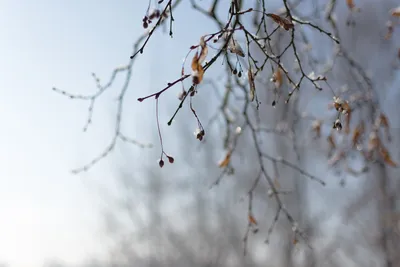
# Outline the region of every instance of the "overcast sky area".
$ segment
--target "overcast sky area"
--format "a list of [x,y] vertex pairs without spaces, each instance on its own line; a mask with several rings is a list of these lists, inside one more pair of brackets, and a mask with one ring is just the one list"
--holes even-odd
[[[116,168],[112,159],[106,159],[88,173],[80,175],[72,175],[69,170],[79,167],[97,155],[109,141],[112,134],[116,95],[110,94],[102,98],[95,110],[94,123],[86,134],[82,131],[87,115],[88,102],[70,100],[55,93],[50,89],[55,86],[72,93],[89,94],[96,91],[91,72],[95,72],[104,81],[108,79],[113,68],[127,63],[132,49],[132,42],[144,31],[140,23],[147,7],[147,1],[99,1],[95,0],[51,1],[12,1],[2,0],[0,11],[0,31],[2,35],[0,46],[0,118],[3,128],[0,144],[0,197],[0,262],[5,262],[12,266],[41,266],[46,259],[58,258],[72,264],[80,262],[86,257],[102,253],[100,208],[107,204],[98,194],[96,187],[103,188],[107,194],[117,187],[113,182],[113,175]],[[140,67],[134,68],[133,83],[135,87],[126,104],[129,124],[125,133],[129,136],[145,143],[154,142],[154,100],[138,105],[137,98],[165,84],[167,77],[178,77],[182,60],[189,46],[197,42],[197,32],[190,33],[188,24],[182,22],[175,31],[185,32],[186,41],[175,41],[173,46],[167,42],[161,46],[150,45],[145,54],[137,63]],[[145,153],[140,156],[151,166],[157,164],[157,159],[151,153]],[[180,7],[176,16],[184,19],[184,7]],[[132,153],[142,151],[131,145]],[[160,38],[169,39],[167,33]],[[118,79],[117,86],[124,80]]]
[[[115,180],[118,170],[133,170],[140,175],[148,168],[158,168],[157,157],[150,151],[126,144],[117,147],[113,153],[88,172],[74,176],[70,171],[87,163],[107,146],[113,134],[118,90],[124,81],[123,76],[117,79],[114,87],[96,103],[92,125],[85,134],[82,130],[87,118],[88,102],[68,99],[52,91],[53,86],[71,93],[86,95],[97,91],[91,73],[95,72],[102,82],[106,82],[114,68],[128,63],[133,43],[144,31],[141,22],[149,1],[129,0],[110,1],[104,0],[75,0],[65,1],[35,0],[0,0],[0,118],[2,125],[2,137],[0,143],[0,263],[6,263],[11,267],[37,267],[52,259],[59,259],[69,264],[78,264],[92,257],[100,259],[106,255],[106,249],[102,242],[105,238],[101,213],[109,204],[107,197],[118,193],[118,185]],[[126,135],[144,143],[153,143],[158,152],[154,107],[156,102],[151,100],[139,103],[136,99],[162,88],[167,82],[179,77],[182,60],[191,45],[197,44],[199,36],[210,32],[216,26],[207,21],[199,23],[202,16],[194,12],[187,12],[190,7],[189,3],[183,3],[173,16],[181,21],[174,24],[175,37],[172,41],[166,32],[155,36],[135,63],[123,116],[123,130]],[[179,159],[179,155],[182,151],[179,140],[164,144],[168,152],[183,163],[168,166],[170,173],[176,168],[185,173],[185,159]],[[160,114],[161,121],[168,121],[176,101],[179,88],[164,97],[159,109],[169,108],[169,113]],[[174,134],[183,124],[178,124],[168,127],[164,123],[162,127],[164,139],[174,140]],[[399,95],[394,86],[387,98],[388,106],[394,105]],[[196,130],[196,121],[183,122],[189,135]],[[392,126],[398,131],[400,120],[394,120]],[[193,138],[191,148],[199,143]],[[389,109],[389,116],[398,110]],[[392,82],[398,85],[399,77]]]

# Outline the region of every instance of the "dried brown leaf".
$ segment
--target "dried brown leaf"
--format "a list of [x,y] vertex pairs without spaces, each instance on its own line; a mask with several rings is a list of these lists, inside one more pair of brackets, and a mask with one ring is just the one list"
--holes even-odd
[[344,114],[347,114],[351,112],[351,108],[349,102],[344,100],[339,97],[334,96],[333,99],[334,100],[332,104],[328,106],[329,108],[333,107],[338,111]]
[[192,59],[191,67],[193,71],[197,71],[198,67],[198,53],[197,51]]
[[223,160],[219,162],[218,166],[221,168],[227,167],[230,162],[231,156],[231,151],[228,151]]
[[378,134],[376,131],[372,131],[369,136],[368,147],[368,151],[371,152],[375,150],[379,147],[381,142],[380,141]]
[[351,112],[351,108],[348,101],[344,101],[342,104],[342,108],[344,113],[347,114],[345,113],[349,113]]
[[208,48],[206,44],[203,35],[200,39],[200,46],[201,48],[200,55],[197,51],[192,60],[192,62],[191,67],[193,72],[192,77],[193,75],[193,83],[196,84],[200,84],[203,79],[204,74],[204,70],[202,64],[202,63],[205,59],[208,53]]
[[293,28],[294,26],[294,24],[288,19],[282,17],[278,15],[272,13],[268,13],[267,16],[271,17],[274,21],[274,22],[278,24],[287,31]]
[[204,72],[204,70],[201,64],[199,64],[198,71],[198,73],[197,78],[195,83],[198,84],[203,80]]
[[[245,57],[243,50],[240,45],[236,40],[232,33],[230,40],[229,38],[228,46],[228,50],[232,53],[233,53],[242,57]],[[227,31],[225,34],[225,38],[228,38],[230,34]]]
[[254,101],[255,95],[255,90],[256,90],[255,86],[254,75],[252,71],[251,67],[250,65],[248,72],[248,77],[250,88],[250,101]]
[[382,145],[381,144],[379,151],[380,154],[384,162],[390,166],[395,167],[399,166],[398,165],[397,163],[393,161],[388,150]]
[[204,38],[206,37],[202,36],[200,39],[200,42],[201,50],[200,54],[198,58],[198,63],[201,64],[202,64],[206,57],[207,57],[208,53],[208,48],[206,44]]
[[379,126],[381,126],[383,127],[385,131],[386,139],[389,141],[391,141],[390,130],[390,126],[389,121],[386,115],[382,113],[381,113],[379,117]]
[[385,114],[381,113],[379,119],[380,125],[384,127],[385,128],[389,128],[389,123],[388,119]]
[[365,128],[364,123],[362,120],[359,125],[358,124],[353,132],[352,139],[352,145],[354,149],[358,144],[360,140],[360,138],[364,132]]
[[193,72],[192,77],[193,75],[193,83],[195,84],[199,84],[203,80],[204,70],[200,62],[199,61],[199,56],[197,52],[196,53],[193,58],[192,61],[191,67]]
[[280,88],[283,82],[283,77],[282,72],[280,67],[278,68],[277,68],[273,75],[273,77],[272,77],[276,87],[279,88]]
[[312,126],[312,130],[316,133],[315,138],[316,139],[320,138],[321,134],[321,128],[322,122],[319,120],[315,120],[314,122],[313,120]]
[[400,6],[399,6],[395,8],[394,8],[390,11],[391,15],[396,17],[400,17]]
[[354,9],[355,5],[353,0],[346,0],[346,3],[348,7],[350,10]]
[[248,217],[249,222],[254,225],[258,225],[257,221],[254,217],[253,215],[249,214]]

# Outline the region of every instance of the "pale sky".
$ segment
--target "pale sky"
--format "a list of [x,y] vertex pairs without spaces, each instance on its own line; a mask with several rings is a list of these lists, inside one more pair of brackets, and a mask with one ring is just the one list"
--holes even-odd
[[[95,186],[102,186],[104,191],[113,191],[113,158],[103,161],[90,172],[79,176],[69,173],[72,168],[79,167],[99,153],[109,140],[113,129],[112,121],[115,109],[112,105],[116,94],[107,95],[95,111],[93,127],[84,135],[82,128],[85,122],[88,102],[73,101],[52,92],[51,88],[55,86],[73,93],[89,94],[96,90],[90,72],[96,72],[104,81],[109,77],[112,69],[128,62],[133,40],[142,33],[141,20],[147,6],[147,1],[109,1],[85,0],[59,1],[41,0],[36,1],[22,0],[18,1],[2,0],[0,6],[0,32],[2,36],[0,43],[0,120],[3,126],[0,141],[0,262],[5,262],[12,266],[41,266],[46,259],[58,258],[68,263],[77,263],[90,256],[103,251],[99,244],[101,229],[100,207],[105,205],[95,190]],[[185,34],[186,41],[173,47],[168,43],[148,49],[148,56],[144,55],[134,70],[134,84],[139,86],[129,102],[138,105],[136,98],[156,89],[153,85],[158,86],[165,84],[166,76],[178,77],[182,60],[189,46],[196,43],[198,34]],[[154,101],[150,101],[138,109],[128,107],[130,115],[126,133],[144,142],[155,141],[147,135],[154,131]],[[167,65],[174,53],[180,59],[162,74],[159,70]],[[151,112],[149,122],[137,121],[138,113]],[[156,164],[157,158],[150,158],[149,154],[143,154],[148,157],[149,165]],[[188,29],[189,25],[181,23],[182,31]],[[140,151],[133,146],[131,153]],[[169,35],[160,37],[170,41]],[[130,130],[140,126],[140,131]],[[160,62],[160,56],[165,60]],[[170,97],[176,97],[176,92]]]
[[[132,164],[132,169],[140,171],[145,167],[157,165],[157,160],[153,154],[125,144],[122,152],[118,150],[87,173],[80,175],[72,175],[69,170],[81,166],[100,153],[112,135],[116,93],[124,79],[119,79],[113,93],[105,95],[96,107],[92,126],[87,133],[81,132],[87,115],[88,103],[70,100],[55,93],[50,89],[54,86],[72,93],[89,94],[96,90],[91,73],[95,72],[103,81],[107,80],[113,68],[127,63],[131,52],[132,43],[143,31],[141,23],[148,2],[136,0],[105,1],[87,0],[55,1],[45,0],[29,1],[0,0],[0,120],[2,124],[2,137],[0,141],[0,263],[4,262],[13,267],[40,267],[47,259],[61,259],[67,263],[76,264],[92,256],[104,255],[101,209],[108,205],[98,190],[107,195],[116,193],[115,170]],[[154,142],[158,150],[157,139],[153,138],[155,129],[154,100],[139,104],[136,99],[160,88],[169,80],[179,76],[181,63],[190,46],[197,43],[199,36],[209,31],[213,24],[198,23],[200,15],[187,14],[185,10],[189,5],[185,3],[176,13],[175,19],[182,22],[175,24],[175,39],[171,40],[167,34],[155,36],[149,47],[135,65],[129,98],[126,103],[124,128],[126,134],[143,142]],[[181,148],[174,142],[166,144],[167,150],[174,155],[179,154]],[[164,109],[169,101],[176,100],[179,89],[167,96],[161,104]],[[166,139],[173,136],[172,127],[163,127],[163,134]],[[186,123],[188,133],[193,132],[197,126],[193,120]],[[164,113],[159,117],[166,121],[171,113]],[[127,150],[133,156],[127,160],[123,155]],[[137,163],[139,158],[147,163],[142,166]],[[184,168],[183,164],[168,168]],[[193,139],[193,147],[198,143]],[[393,126],[398,127],[396,120]]]

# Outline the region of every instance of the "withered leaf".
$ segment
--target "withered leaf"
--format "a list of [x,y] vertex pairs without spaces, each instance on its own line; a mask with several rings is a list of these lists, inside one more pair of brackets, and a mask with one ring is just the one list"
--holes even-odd
[[315,120],[314,122],[313,120],[312,126],[312,130],[316,133],[315,138],[316,139],[320,138],[321,134],[321,127],[322,123],[321,120]]
[[394,8],[390,11],[391,15],[396,17],[400,17],[400,6],[399,6],[395,8]]
[[228,45],[227,47],[230,52],[242,57],[245,57],[243,50],[240,45],[234,37],[233,32],[232,34],[228,31],[223,34],[223,35],[226,41],[230,35],[230,39],[228,41]]
[[380,146],[380,142],[381,143],[377,132],[376,131],[372,131],[369,136],[368,147],[368,151],[370,151],[370,152],[376,149]]
[[219,162],[218,166],[221,168],[227,167],[230,162],[231,156],[231,151],[228,151],[223,160]]
[[360,138],[364,132],[365,126],[363,121],[361,121],[356,127],[354,131],[353,130],[352,141],[352,145],[354,149],[358,144],[360,140]]
[[201,64],[202,64],[206,57],[207,57],[208,53],[208,48],[206,44],[204,38],[206,37],[202,36],[200,39],[201,52],[200,53],[198,61],[200,65]]
[[391,142],[390,129],[389,121],[385,114],[381,113],[379,119],[379,125],[383,127],[385,131],[386,138],[389,142],[390,140]]
[[192,60],[192,64],[191,65],[193,73],[192,74],[193,78],[193,82],[194,84],[198,84],[203,80],[204,70],[200,62],[199,61],[199,56],[197,51]]
[[228,48],[230,52],[238,55],[242,57],[245,57],[244,53],[240,45],[232,36],[229,42],[228,47]]
[[202,64],[206,57],[208,53],[208,48],[206,44],[203,35],[200,39],[200,43],[201,51],[199,55],[197,51],[193,58],[192,61],[191,67],[193,72],[192,77],[193,75],[193,83],[195,84],[199,84],[203,80],[204,70]]
[[283,78],[281,69],[279,66],[274,73],[272,77],[276,87],[279,88],[280,88],[283,82]]
[[198,52],[196,52],[196,53],[192,59],[191,67],[193,71],[197,71],[198,67]]
[[398,165],[397,163],[393,161],[388,150],[383,146],[381,144],[379,151],[380,154],[384,162],[390,166],[395,167],[399,166]]
[[378,118],[377,117],[376,126],[379,127],[383,127],[386,132],[388,133],[389,129],[389,121],[387,117],[386,117],[382,112]]
[[248,217],[248,219],[251,224],[258,225],[257,221],[256,220],[253,215],[249,214]]
[[344,101],[342,104],[343,113],[350,113],[351,111],[350,105],[349,105],[348,101]]
[[353,1],[354,0],[346,0],[346,3],[349,9],[352,10],[355,6],[355,5]]
[[198,72],[197,81],[196,79],[196,84],[199,84],[203,79],[204,74],[204,70],[202,66],[202,65],[199,64]]
[[351,108],[350,107],[349,102],[344,100],[339,97],[334,96],[333,99],[334,100],[333,103],[328,107],[330,108],[334,107],[336,110],[343,114],[347,114],[351,112]]
[[248,77],[250,88],[250,101],[254,101],[255,95],[255,90],[256,90],[255,86],[254,75],[252,71],[251,67],[250,65],[248,72]]
[[282,17],[278,15],[272,13],[268,13],[267,16],[271,17],[274,21],[274,22],[278,24],[287,31],[293,28],[294,26],[294,24],[288,19]]
[[389,123],[388,119],[385,114],[381,113],[380,116],[380,124],[385,128],[389,128]]

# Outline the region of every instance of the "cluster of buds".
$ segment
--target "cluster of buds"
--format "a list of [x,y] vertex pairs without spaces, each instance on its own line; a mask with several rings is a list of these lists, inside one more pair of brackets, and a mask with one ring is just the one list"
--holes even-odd
[[350,116],[351,109],[348,101],[345,101],[338,97],[334,96],[333,99],[334,100],[332,105],[338,112],[337,118],[333,124],[333,129],[335,129],[339,131],[342,130],[342,124],[340,119],[342,114],[345,115],[347,115],[347,127],[348,127]]
[[345,101],[338,97],[334,96],[333,98],[334,102],[333,103],[333,107],[339,112],[343,114],[348,114],[350,111],[350,106],[348,102],[349,101]]
[[[166,155],[166,157],[167,157],[170,164],[173,164],[174,162],[174,158],[172,156]],[[161,158],[158,163],[159,163],[160,168],[162,168],[164,165],[165,164],[163,159]]]
[[148,28],[149,24],[151,24],[153,19],[158,19],[160,16],[161,15],[160,10],[156,9],[154,10],[149,14],[144,17],[142,21],[143,21],[143,28]]
[[238,76],[240,79],[242,76],[242,71],[240,70],[238,71],[236,67],[232,72],[233,74]]
[[340,118],[337,118],[333,124],[333,129],[335,129],[339,131],[342,130],[343,126],[342,128],[342,122],[341,124]]
[[205,133],[204,129],[196,129],[195,133],[194,133],[196,137],[196,139],[199,139],[197,140],[202,141],[205,135]]

